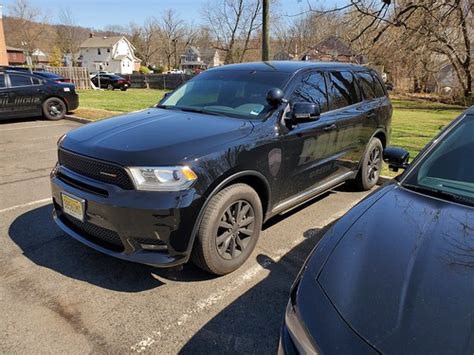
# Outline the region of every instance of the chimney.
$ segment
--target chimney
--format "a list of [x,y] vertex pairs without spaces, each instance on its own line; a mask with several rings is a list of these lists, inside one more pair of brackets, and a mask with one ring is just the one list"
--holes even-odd
[[93,38],[94,37],[94,33],[91,32],[89,35],[89,38]]
[[3,21],[2,14],[3,10],[3,6],[0,3],[0,65],[8,65],[8,60],[6,48],[6,43],[4,34]]

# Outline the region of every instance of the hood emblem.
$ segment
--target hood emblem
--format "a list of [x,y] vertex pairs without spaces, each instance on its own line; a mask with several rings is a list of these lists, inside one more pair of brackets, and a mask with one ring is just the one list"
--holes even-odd
[[117,175],[112,173],[108,173],[106,172],[100,171],[100,174],[106,176],[114,178],[118,177],[117,176]]

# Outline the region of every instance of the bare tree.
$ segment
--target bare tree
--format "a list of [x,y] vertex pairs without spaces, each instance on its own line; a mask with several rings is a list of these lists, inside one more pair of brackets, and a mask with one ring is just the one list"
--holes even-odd
[[59,13],[59,24],[56,26],[57,44],[61,52],[62,53],[71,55],[72,65],[77,66],[77,57],[79,50],[79,46],[82,39],[77,28],[75,21],[71,12],[68,8],[62,8]]
[[388,0],[351,0],[349,4],[333,10],[314,10],[310,5],[310,13],[321,14],[337,11],[347,11],[354,21],[350,24],[356,29],[352,37],[352,43],[364,37],[368,49],[375,47],[385,37],[403,37],[402,47],[409,53],[410,48],[422,48],[430,53],[445,56],[452,66],[461,86],[464,97],[468,98],[472,97],[472,46],[474,37],[472,24],[468,24],[473,18],[473,3],[469,0],[400,0],[396,1]]
[[142,26],[131,25],[130,39],[133,44],[136,48],[136,54],[143,62],[147,66],[151,65],[154,57],[160,52],[161,48],[160,43],[160,27],[158,22],[156,18],[147,18]]
[[9,11],[11,16],[19,20],[19,27],[17,30],[21,32],[22,41],[22,45],[26,52],[27,56],[31,56],[37,48],[39,39],[45,30],[44,24],[46,20],[41,11],[30,4],[28,0],[17,0],[9,6]]
[[248,50],[250,50],[252,37],[257,30],[261,28],[261,14],[262,8],[261,1],[249,0],[213,0],[205,5],[202,11],[202,14],[207,26],[214,37],[215,43],[214,47],[225,52],[225,63],[242,62]]
[[185,35],[185,23],[178,15],[174,10],[169,9],[164,12],[159,21],[160,27],[160,36],[164,46],[163,51],[166,61],[168,68],[171,68],[172,64],[172,60],[174,57],[174,66],[177,67],[178,65],[178,45],[182,45],[182,42]]

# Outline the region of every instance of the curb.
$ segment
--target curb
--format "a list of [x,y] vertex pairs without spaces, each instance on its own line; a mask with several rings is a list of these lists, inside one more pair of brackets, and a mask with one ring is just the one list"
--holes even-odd
[[393,178],[385,176],[380,176],[378,181],[377,184],[378,185],[382,185],[388,182],[393,179]]
[[85,124],[92,122],[93,121],[84,118],[72,115],[66,115],[64,118],[71,121],[80,123]]

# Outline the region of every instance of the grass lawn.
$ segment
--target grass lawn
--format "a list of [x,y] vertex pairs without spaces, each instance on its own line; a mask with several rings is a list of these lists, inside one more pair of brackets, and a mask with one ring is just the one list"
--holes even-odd
[[117,90],[111,91],[78,90],[80,106],[74,113],[77,116],[93,120],[102,119],[124,113],[147,108],[157,103],[163,96],[166,91],[159,90],[135,89],[130,89],[126,91]]
[[[409,151],[413,159],[418,153],[439,131],[464,110],[463,107],[419,100],[412,101],[393,99],[394,113],[393,111],[391,145],[403,147]],[[131,89],[125,92],[119,90],[111,91],[101,91],[85,90],[79,91],[80,99],[80,108],[75,111],[75,115],[93,120],[101,119],[112,116],[149,107],[155,104],[161,99],[165,92],[161,90]],[[385,175],[394,175],[385,167],[383,173]]]

